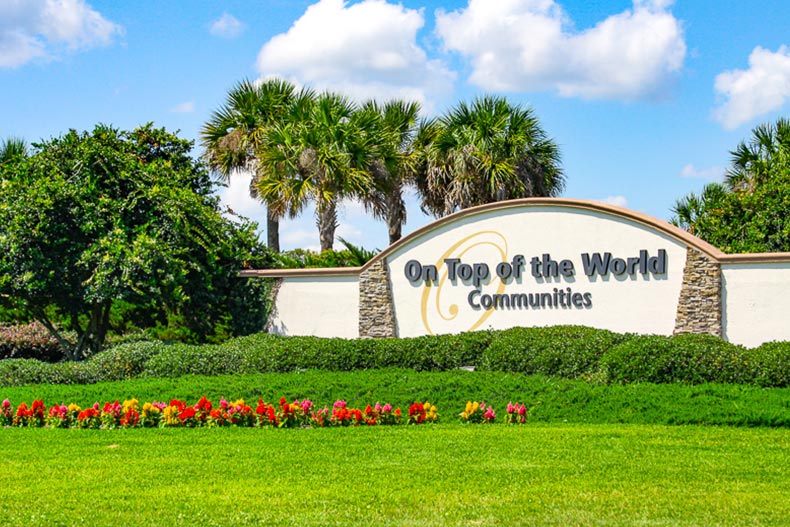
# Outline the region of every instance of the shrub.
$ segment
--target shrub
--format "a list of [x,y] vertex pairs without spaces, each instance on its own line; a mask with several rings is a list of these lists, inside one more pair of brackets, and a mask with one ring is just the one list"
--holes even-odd
[[650,335],[636,336],[608,350],[601,359],[601,366],[610,382],[624,383],[635,382],[669,383],[676,382],[695,384],[710,382],[731,383],[749,383],[753,377],[752,368],[749,364],[747,350],[741,346],[734,345],[712,335],[684,334],[670,337]]
[[145,370],[147,362],[165,351],[170,346],[158,341],[140,341],[118,345],[108,350],[103,351],[91,358],[87,363],[87,369],[96,374],[97,382],[104,381],[113,381],[136,378],[142,375]]
[[750,354],[753,367],[754,383],[766,387],[786,387],[790,386],[790,342],[768,342],[750,351]]
[[496,333],[482,357],[481,368],[488,370],[494,370],[575,378],[594,374],[598,369],[599,358],[611,347],[633,337],[608,331],[579,326],[556,326],[539,328],[513,328]]
[[36,321],[26,324],[0,327],[0,359],[13,358],[30,358],[50,362],[54,362],[63,359],[63,353],[58,342],[41,323]]

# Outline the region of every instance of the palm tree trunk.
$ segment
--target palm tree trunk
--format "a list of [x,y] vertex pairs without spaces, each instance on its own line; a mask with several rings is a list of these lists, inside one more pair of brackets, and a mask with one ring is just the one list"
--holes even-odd
[[267,239],[267,245],[269,249],[278,252],[280,251],[279,234],[279,219],[271,213],[271,209],[267,206],[267,223],[266,227]]
[[322,252],[333,248],[333,244],[335,235],[335,231],[338,225],[337,216],[336,204],[335,200],[322,201],[317,202],[317,224],[319,231],[320,243]]
[[389,237],[389,244],[391,245],[399,240],[402,236],[402,226],[405,221],[406,215],[405,205],[402,198],[402,191],[399,185],[386,197],[386,207],[387,215],[386,219]]

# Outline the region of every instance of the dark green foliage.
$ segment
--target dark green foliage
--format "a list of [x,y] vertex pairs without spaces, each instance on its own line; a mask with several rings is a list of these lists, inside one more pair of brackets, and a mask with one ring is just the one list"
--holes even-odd
[[631,336],[579,326],[557,326],[541,328],[514,328],[498,332],[482,356],[481,365],[483,369],[547,375],[569,378],[594,375],[598,370],[599,360],[603,353],[613,346],[630,338]]
[[628,383],[637,382],[668,383],[678,382],[692,384],[711,382],[726,383],[748,383],[753,381],[753,367],[750,363],[750,357],[754,352],[710,335],[683,334],[671,337],[657,336],[636,336],[608,350],[601,359],[601,367],[610,382]]
[[[205,167],[189,155],[192,143],[149,124],[126,133],[100,124],[91,132],[72,132],[34,146],[33,153],[0,165],[0,224],[0,297],[7,308],[39,320],[58,340],[65,356],[78,360],[101,350],[106,336],[113,326],[126,331],[129,319],[138,327],[163,327],[173,331],[178,339],[197,341],[218,340],[262,330],[265,313],[264,289],[236,276],[239,268],[266,267],[272,260],[257,238],[256,226],[244,220],[232,221],[221,215],[213,184]],[[62,329],[75,331],[77,339],[69,339]],[[112,311],[121,309],[127,316],[120,319]]]
[[768,387],[790,386],[790,343],[770,343],[755,349],[745,349],[709,335],[639,336],[575,326],[559,326],[548,328],[526,328],[397,339],[333,339],[313,337],[284,337],[262,333],[234,339],[215,345],[166,344],[156,341],[129,342],[102,352],[78,365],[68,363],[48,364],[33,360],[0,360],[0,386],[16,386],[34,383],[77,384],[143,377],[171,378],[186,375],[281,373],[310,370],[331,371],[354,371],[387,368],[406,368],[413,371],[450,371],[465,366],[507,374],[515,373],[587,380],[592,384],[674,383],[695,384],[711,383],[752,384]]
[[748,141],[742,141],[732,153],[732,162],[723,183],[709,183],[699,195],[692,193],[678,200],[673,208],[672,222],[728,253],[750,253],[790,251],[790,215],[786,214],[790,206],[790,120],[781,117],[775,124],[764,124],[756,127]]
[[13,358],[30,358],[48,362],[53,362],[63,359],[63,354],[57,341],[40,323],[32,322],[27,324],[0,326],[0,359]]
[[790,342],[768,342],[750,351],[754,374],[753,383],[763,386],[790,386]]

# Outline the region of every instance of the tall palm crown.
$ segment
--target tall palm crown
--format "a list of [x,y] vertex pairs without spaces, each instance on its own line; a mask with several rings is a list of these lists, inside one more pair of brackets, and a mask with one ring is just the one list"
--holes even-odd
[[286,119],[272,128],[261,148],[259,172],[255,185],[259,194],[279,212],[300,210],[308,200],[315,200],[321,250],[332,249],[337,225],[337,205],[344,197],[361,195],[372,185],[368,169],[375,155],[374,138],[374,119],[371,113],[359,109],[345,97],[332,93],[324,93],[316,97],[299,98]]
[[730,190],[753,190],[755,185],[762,183],[765,179],[777,171],[790,166],[790,119],[780,117],[775,125],[767,123],[757,126],[752,132],[752,139],[748,142],[742,141],[731,154],[732,158],[731,166],[727,172],[725,181]]
[[471,105],[462,102],[436,121],[425,126],[422,133],[427,135],[424,168],[417,182],[423,201],[423,209],[436,216],[446,215],[460,209],[494,201],[525,197],[558,195],[564,189],[564,176],[560,164],[559,146],[544,133],[531,109],[511,104],[503,97],[486,96],[475,99]]
[[375,128],[375,158],[369,169],[374,184],[362,196],[362,201],[367,211],[387,224],[390,244],[400,239],[406,219],[406,208],[403,196],[404,188],[413,180],[418,161],[418,154],[416,141],[419,121],[420,103],[397,100],[392,100],[381,106],[372,101],[365,104],[362,111],[370,112]]
[[[255,180],[258,176],[258,152],[266,138],[266,134],[287,116],[296,98],[295,86],[281,79],[272,79],[265,82],[257,83],[246,80],[240,82],[229,91],[224,105],[212,113],[211,117],[201,130],[202,144],[205,150],[205,158],[210,168],[228,181],[232,171],[242,169],[250,170],[255,174],[250,189],[252,197],[257,197]],[[271,248],[279,251],[279,233],[278,216],[269,205],[267,211],[267,244]]]
[[4,140],[0,144],[0,164],[9,163],[24,158],[28,156],[28,150],[26,142],[22,139],[11,137]]

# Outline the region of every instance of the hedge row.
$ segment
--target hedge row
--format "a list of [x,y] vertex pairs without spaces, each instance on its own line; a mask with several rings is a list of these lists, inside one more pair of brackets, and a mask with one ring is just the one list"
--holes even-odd
[[47,364],[35,360],[11,359],[0,361],[0,387],[42,383],[83,384],[143,377],[173,377],[190,374],[203,375],[292,371],[306,369],[338,371],[396,367],[425,371],[443,371],[470,365],[482,370],[537,374],[610,383],[630,383],[637,382],[698,384],[708,382],[753,384],[769,387],[790,386],[790,342],[773,342],[750,350],[707,335],[651,336],[623,334],[577,326],[560,326],[547,328],[514,328],[502,331],[486,331],[462,334],[399,339],[331,339],[311,337],[285,337],[263,334],[233,339],[223,344],[198,346],[152,342],[139,342],[119,345],[84,362]]

